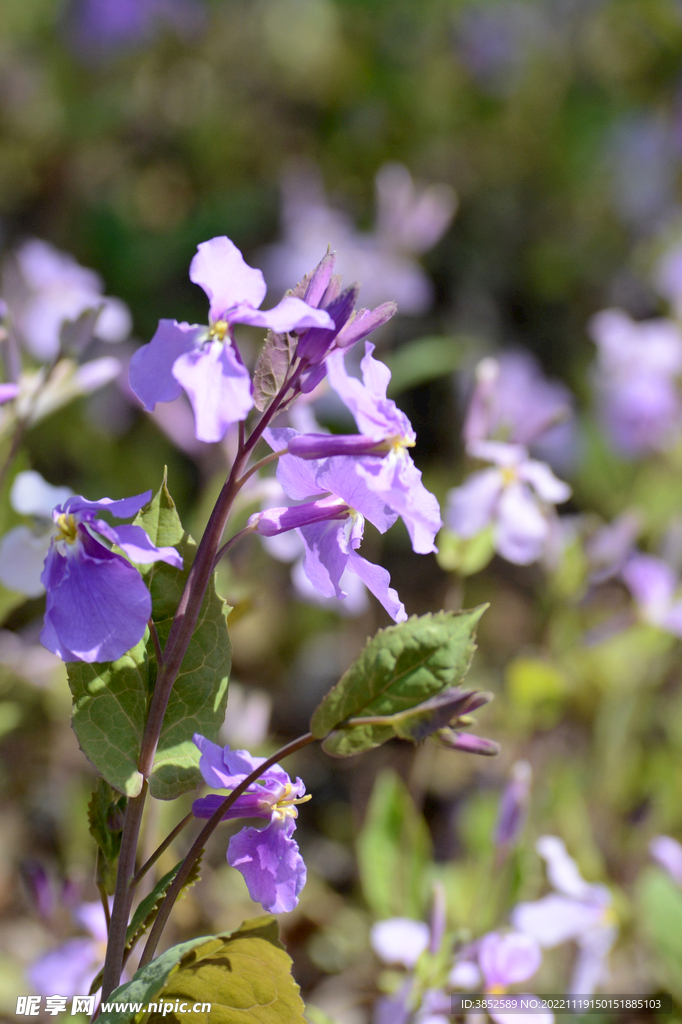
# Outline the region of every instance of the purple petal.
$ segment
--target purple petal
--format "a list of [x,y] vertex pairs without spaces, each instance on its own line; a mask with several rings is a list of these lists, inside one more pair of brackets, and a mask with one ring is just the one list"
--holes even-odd
[[290,454],[306,459],[322,459],[338,455],[351,456],[358,456],[371,454],[381,456],[386,453],[385,442],[372,439],[360,434],[348,435],[339,435],[315,433],[297,435],[291,438],[288,446]]
[[225,236],[218,236],[199,245],[190,265],[189,275],[191,280],[202,287],[210,301],[210,317],[212,322],[223,319],[226,312],[238,304],[243,303],[258,309],[265,297],[267,288],[261,271],[251,267],[245,262],[239,249]]
[[303,527],[299,532],[305,544],[304,572],[317,591],[324,597],[344,598],[345,594],[340,587],[340,580],[349,558],[349,551],[343,523],[333,522],[326,522]]
[[252,388],[249,373],[238,359],[232,346],[216,341],[199,350],[189,352],[177,359],[173,367],[173,375],[187,393],[194,411],[197,439],[206,442],[217,442],[223,438],[229,426],[244,419],[253,406]]
[[536,841],[536,849],[546,862],[548,879],[556,890],[563,894],[576,899],[587,901],[603,909],[611,903],[611,896],[608,889],[602,885],[589,883],[583,879],[577,864],[567,851],[564,842],[558,837],[550,835],[543,835]]
[[348,288],[328,305],[324,307],[335,325],[334,331],[315,328],[304,333],[300,339],[296,351],[296,356],[312,364],[318,363],[323,359],[334,344],[340,330],[352,315],[357,295],[357,288]]
[[670,875],[678,885],[682,886],[682,845],[670,836],[660,835],[653,838],[649,845],[649,851],[653,859],[657,861]]
[[394,621],[399,622],[405,621],[408,617],[404,605],[400,600],[396,590],[390,587],[390,576],[387,570],[364,559],[356,551],[351,551],[348,558],[348,568],[361,579],[382,605]]
[[137,644],[143,636],[151,611],[150,594],[136,569],[121,557],[110,552],[91,538],[77,542],[80,548],[93,550],[94,557],[83,556],[79,550],[64,557],[53,548],[48,555],[42,581],[47,591],[45,626],[41,634],[41,643],[65,661],[103,662],[116,660]]
[[495,507],[503,488],[503,479],[498,469],[488,469],[474,473],[459,487],[455,488],[448,493],[448,503],[446,515],[446,526],[460,536],[466,538],[472,537],[488,526],[493,518]]
[[19,394],[19,385],[12,383],[0,384],[0,405],[12,400]]
[[[262,789],[258,791],[247,791],[239,796],[235,802],[223,815],[221,820],[225,820],[256,817],[272,818],[272,804],[267,798],[267,794]],[[225,799],[224,795],[211,794],[195,800],[192,805],[192,812],[196,818],[208,819],[216,812]]]
[[362,309],[340,330],[335,343],[339,349],[347,349],[359,341],[365,339],[368,335],[391,319],[397,311],[397,304],[392,301],[384,303],[373,310]]
[[[304,500],[322,492],[326,489],[319,485],[314,477],[319,464],[290,456],[284,456],[279,459],[277,470],[277,479],[285,493],[294,500]],[[295,437],[299,437],[298,432],[290,428],[270,428],[264,432],[264,438],[274,451],[285,449]]]
[[323,258],[312,273],[309,280],[304,298],[305,302],[310,306],[315,308],[319,307],[330,282],[336,260],[336,252],[328,252]]
[[162,561],[181,570],[183,566],[183,559],[173,547],[156,547],[151,541],[147,533],[142,527],[133,525],[123,525],[113,528],[99,519],[93,527],[124,551],[127,556],[136,564],[148,564],[158,561]]
[[528,460],[519,467],[518,472],[519,478],[530,484],[541,498],[545,501],[552,504],[559,504],[567,501],[571,494],[571,488],[564,482],[560,480],[554,475],[549,466],[544,463],[534,460]]
[[241,304],[227,312],[231,323],[240,323],[264,328],[280,333],[311,328],[325,328],[330,331],[335,327],[334,322],[326,311],[308,306],[302,299],[286,295],[276,306],[266,311],[260,311],[245,304]]
[[542,953],[538,944],[530,935],[519,932],[511,932],[503,935],[495,932],[486,935],[479,944],[478,961],[488,990],[497,986],[504,987],[526,981],[536,973],[542,963]]
[[541,557],[549,534],[549,526],[530,491],[524,484],[513,483],[503,490],[498,505],[495,535],[495,547],[504,558],[516,564],[530,564]]
[[289,818],[283,823],[274,820],[266,829],[245,828],[230,839],[227,854],[228,863],[239,870],[244,877],[251,899],[261,904],[268,913],[290,912],[297,905],[299,894],[306,883],[306,869],[297,844],[291,834],[296,826],[294,820]]
[[596,991],[597,987],[608,980],[608,974],[606,960],[609,952],[614,943],[617,936],[617,927],[610,925],[593,929],[579,940],[579,949],[567,991],[567,995],[591,995]]
[[[201,753],[199,768],[207,784],[215,788],[233,789],[257,768],[265,762],[266,758],[255,757],[245,750],[232,750],[228,745],[221,747],[198,734],[194,734],[193,741]],[[288,774],[277,764],[267,769],[262,777],[266,782],[282,786],[291,782]]]
[[81,927],[89,932],[94,939],[102,943],[106,943],[107,939],[107,927],[103,907],[100,901],[81,903],[74,911],[73,914],[74,919]]
[[405,437],[412,442],[416,437],[409,421],[392,400],[386,397],[386,390],[391,377],[389,368],[373,357],[374,345],[366,341],[365,354],[361,363],[363,382],[347,374],[343,350],[332,352],[327,358],[328,377],[330,384],[354,416],[359,432],[378,441],[392,436]]
[[536,901],[519,903],[512,912],[510,919],[514,927],[533,937],[542,947],[549,948],[577,938],[594,927],[603,916],[604,908],[552,893]]
[[327,498],[316,502],[312,502],[290,507],[278,508],[271,508],[250,517],[249,525],[255,525],[258,533],[264,536],[273,536],[300,527],[330,520],[339,520],[348,518],[350,511],[347,505],[335,498]]
[[367,519],[382,533],[386,532],[396,521],[398,513],[390,507],[390,503],[380,489],[374,487],[374,479],[370,470],[382,467],[384,460],[374,456],[363,460],[337,456],[322,462],[316,473],[318,490],[329,491],[342,499],[347,505],[356,510]]
[[658,620],[669,611],[677,583],[673,570],[662,560],[651,556],[636,554],[628,560],[622,572],[623,578],[635,601],[647,614],[653,620]]
[[41,995],[47,996],[58,993],[70,1000],[74,995],[87,993],[94,978],[102,958],[99,944],[90,938],[77,938],[69,941],[57,949],[47,953],[34,962],[27,970],[27,976],[33,988]]
[[137,514],[143,506],[151,500],[152,492],[150,490],[126,499],[117,499],[103,498],[96,501],[91,501],[81,496],[76,495],[67,499],[62,506],[58,506],[56,510],[57,514],[62,511],[69,514],[73,514],[77,519],[85,513],[108,512],[117,518],[129,518]]
[[[442,525],[438,500],[423,486],[421,473],[404,449],[388,453],[383,459],[369,458],[358,461],[356,469],[357,473],[394,514],[399,515],[403,519],[411,539],[413,550],[418,553],[436,552],[435,537]],[[358,504],[352,505],[362,511]]]
[[181,394],[181,387],[172,374],[173,365],[180,356],[193,350],[196,346],[198,337],[206,332],[206,328],[170,320],[162,319],[150,343],[139,348],[131,358],[129,372],[129,381],[131,389],[143,404],[147,411],[153,411],[157,402],[171,402]]

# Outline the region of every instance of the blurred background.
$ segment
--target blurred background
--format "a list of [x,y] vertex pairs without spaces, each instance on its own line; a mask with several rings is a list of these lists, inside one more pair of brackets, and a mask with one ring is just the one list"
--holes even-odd
[[[513,905],[549,891],[535,841],[543,833],[561,837],[587,880],[608,885],[617,929],[601,986],[606,992],[669,991],[682,1000],[682,875],[654,866],[648,843],[660,833],[682,840],[682,695],[678,625],[619,575],[618,557],[593,553],[600,528],[631,509],[635,523],[618,549],[627,558],[635,540],[677,579],[682,562],[682,445],[677,392],[667,415],[656,398],[641,409],[642,433],[624,438],[610,400],[622,382],[595,314],[613,308],[680,341],[682,206],[682,2],[672,0],[5,0],[0,7],[0,227],[4,295],[23,347],[25,367],[36,372],[56,354],[60,326],[104,295],[111,297],[83,365],[98,365],[30,424],[21,455],[3,484],[2,531],[29,521],[10,499],[11,476],[27,469],[89,498],[119,497],[159,486],[164,464],[184,525],[199,537],[227,468],[234,438],[213,446],[196,442],[185,399],[146,415],[126,387],[126,362],[163,317],[205,322],[205,297],[187,275],[198,242],[225,233],[266,276],[271,306],[333,247],[346,281],[360,280],[362,305],[396,299],[400,314],[372,340],[393,371],[392,394],[417,429],[416,463],[441,503],[472,471],[461,436],[480,360],[514,352],[526,368],[525,382],[508,385],[523,401],[499,437],[531,443],[520,428],[550,379],[564,428],[534,450],[574,492],[551,524],[555,539],[531,565],[494,555],[490,536],[463,539],[450,522],[435,557],[414,555],[401,525],[385,537],[369,533],[362,552],[386,566],[409,614],[489,603],[469,680],[496,698],[478,713],[478,731],[502,745],[496,759],[396,742],[360,758],[334,762],[318,750],[302,752],[287,767],[304,778],[314,799],[301,810],[298,835],[310,876],[299,907],[280,922],[305,997],[337,1024],[369,1024],[375,1000],[399,987],[406,966],[383,964],[368,944],[373,921],[398,916],[427,921],[435,880],[445,888],[450,926],[460,946],[508,922]],[[85,807],[95,779],[68,726],[70,698],[63,668],[37,644],[44,598],[7,586],[0,592],[0,1012],[11,1015],[35,958],[84,932],[73,909],[96,898]],[[306,594],[294,549],[267,549],[254,539],[239,547],[219,573],[219,589],[230,604],[235,670],[223,739],[262,754],[305,729],[309,713],[374,631],[389,620],[364,592],[324,607]],[[179,906],[168,941],[234,926],[256,911],[239,876],[224,864],[225,832],[215,838],[201,882]],[[533,777],[520,797],[520,823],[503,849],[495,826],[502,794],[519,761],[530,763]],[[574,938],[546,951],[535,990],[565,992],[580,943]],[[161,836],[187,811],[184,806],[155,804],[150,832]],[[326,428],[349,429],[327,394],[313,408]],[[262,338],[246,327],[240,337],[252,363]],[[182,836],[160,864],[167,871],[186,848]],[[264,496],[254,492],[237,514],[236,525]],[[675,389],[682,361],[665,372]]]

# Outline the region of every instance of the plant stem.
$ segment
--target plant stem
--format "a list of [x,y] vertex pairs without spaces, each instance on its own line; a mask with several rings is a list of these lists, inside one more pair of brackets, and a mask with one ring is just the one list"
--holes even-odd
[[283,448],[261,459],[252,466],[249,469],[240,479],[238,483],[240,487],[255,473],[262,468],[276,460],[288,452],[288,448]]
[[260,765],[236,787],[222,802],[196,838],[166,895],[161,905],[139,964],[141,968],[151,961],[157,946],[164,927],[175,901],[192,869],[202,852],[208,839],[220,822],[225,813],[248,787],[262,777],[265,771],[288,755],[315,741],[315,737],[310,733],[306,733],[283,747]]
[[148,625],[157,661],[157,665],[159,669],[163,666],[164,660],[156,625],[151,617],[149,618]]
[[256,527],[254,523],[254,526],[246,526],[231,538],[220,548],[216,554],[213,565],[213,569],[215,569],[223,557],[236,543],[254,531]]
[[132,880],[132,885],[136,887],[148,871],[182,831],[194,818],[192,812],[189,812],[174,828],[137,872]]

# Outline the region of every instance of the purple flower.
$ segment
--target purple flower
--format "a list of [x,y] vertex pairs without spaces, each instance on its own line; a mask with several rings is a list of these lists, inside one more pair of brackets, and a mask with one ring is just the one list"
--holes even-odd
[[162,319],[152,341],[138,350],[131,359],[129,379],[131,387],[148,411],[152,411],[157,402],[173,401],[185,389],[194,410],[197,439],[211,443],[221,440],[230,425],[244,419],[253,406],[251,379],[233,342],[233,325],[238,323],[267,328],[279,333],[315,327],[333,329],[334,323],[326,311],[316,309],[294,296],[285,296],[278,305],[267,311],[258,310],[267,292],[262,273],[245,262],[240,252],[226,236],[220,236],[200,244],[190,266],[190,279],[202,287],[210,300],[209,327]]
[[[245,828],[231,838],[228,846],[227,861],[243,875],[251,898],[271,914],[291,911],[298,904],[298,897],[306,882],[306,869],[297,844],[292,836],[296,827],[297,805],[310,799],[300,778],[294,783],[279,765],[268,767],[256,783],[252,783],[225,814],[222,820],[249,817],[267,817],[271,820],[265,829]],[[222,748],[196,733],[193,740],[201,753],[199,768],[207,784],[215,788],[232,790],[267,759],[254,757],[244,750],[233,751],[227,746]],[[197,818],[210,818],[224,799],[216,794],[194,801],[192,811]]]
[[505,789],[500,802],[495,830],[495,844],[501,852],[505,853],[516,844],[523,829],[527,815],[532,777],[532,770],[528,761],[520,760],[513,765],[511,771],[511,780]]
[[399,964],[409,969],[414,968],[421,954],[430,946],[430,929],[426,923],[406,918],[391,918],[376,923],[371,927],[370,942],[375,953],[388,965]]
[[18,396],[20,390],[19,385],[12,383],[0,384],[0,405],[4,404],[12,400]]
[[670,447],[678,435],[682,409],[674,380],[682,369],[682,334],[678,325],[669,320],[658,319],[637,323],[621,310],[608,308],[593,317],[589,325],[589,331],[598,348],[597,388],[600,396],[601,414],[614,446],[625,455],[631,457]]
[[653,859],[664,868],[677,884],[682,887],[682,845],[670,836],[658,835],[652,839],[649,845],[649,851]]
[[572,395],[564,385],[546,379],[537,361],[528,353],[521,351],[504,352],[497,358],[486,357],[476,366],[476,381],[465,420],[463,434],[467,443],[485,440],[498,440],[540,448],[545,456],[552,461],[553,454],[560,458],[573,446],[572,426],[569,422],[573,413]]
[[120,342],[128,336],[131,328],[131,317],[127,306],[120,299],[105,297],[103,282],[97,273],[81,266],[68,254],[61,252],[46,242],[36,239],[30,239],[20,246],[14,255],[15,262],[7,267],[8,299],[20,334],[29,352],[39,360],[50,361],[56,357],[60,348],[60,331],[64,322],[76,320],[85,310],[102,307],[94,329],[97,337],[107,342]]
[[[363,537],[365,518],[383,533],[395,522],[397,515],[369,486],[363,475],[357,473],[354,461],[342,456],[321,460],[304,460],[289,454],[279,458],[277,477],[285,493],[292,499],[304,503],[286,508],[268,509],[251,517],[250,524],[260,535],[271,536],[296,528],[303,541],[306,551],[303,565],[306,576],[322,596],[342,599],[347,595],[340,587],[341,576],[347,570],[359,577],[396,621],[403,621],[407,616],[395,590],[390,587],[390,577],[386,570],[367,561],[357,553]],[[276,450],[286,447],[297,434],[291,428],[276,428],[265,432],[266,441]]]
[[124,525],[114,528],[96,515],[107,510],[117,518],[127,518],[136,514],[151,498],[151,491],[127,499],[90,501],[78,496],[71,497],[53,510],[52,517],[57,529],[46,558],[41,580],[47,591],[45,620],[40,639],[44,646],[65,661],[79,660],[89,662],[116,660],[141,640],[151,613],[151,597],[138,571],[124,558],[106,546],[103,540],[117,546],[134,562],[144,565],[159,560],[182,569],[182,557],[171,547],[156,548],[140,525]]
[[670,566],[661,559],[637,553],[629,559],[622,571],[622,578],[633,596],[641,620],[682,638],[682,599],[675,599],[679,581]]
[[172,26],[180,36],[188,36],[202,29],[206,22],[205,9],[197,0],[75,0],[70,15],[71,29],[76,47],[88,56],[101,58],[102,54],[120,50],[150,41],[163,26]]
[[354,417],[361,435],[302,435],[289,440],[289,453],[305,459],[321,460],[316,475],[317,491],[334,490],[330,482],[337,469],[337,461],[332,456],[354,456],[347,462],[363,485],[362,489],[371,493],[403,520],[411,537],[413,549],[418,553],[427,553],[436,550],[434,539],[442,524],[437,500],[423,485],[420,472],[408,454],[406,449],[415,445],[416,435],[408,418],[386,394],[391,375],[385,364],[373,358],[374,344],[365,342],[365,355],[361,362],[363,380],[349,376],[346,369],[343,351],[334,351],[327,358],[328,380]]
[[575,862],[568,854],[562,840],[554,836],[541,836],[535,846],[546,862],[548,877],[555,891],[536,901],[517,904],[511,915],[512,924],[521,931],[531,936],[544,948],[550,948],[570,940],[577,942],[579,951],[569,988],[570,994],[591,994],[606,978],[606,959],[617,934],[611,903],[611,894],[605,886],[589,884],[583,879]]
[[634,545],[642,526],[640,517],[634,510],[623,513],[611,522],[597,529],[586,542],[585,551],[591,570],[590,581],[594,584],[603,582],[620,573],[633,551]]
[[107,931],[103,908],[100,902],[84,903],[73,912],[76,923],[89,933],[89,937],[78,937],[69,940],[59,947],[41,956],[29,968],[26,976],[37,993],[46,996],[57,993],[69,999],[78,994],[87,993],[104,959],[106,951]]
[[492,525],[494,546],[498,553],[512,563],[529,564],[539,559],[547,549],[551,539],[554,505],[566,501],[571,493],[570,487],[555,476],[547,465],[529,458],[525,447],[499,442],[476,442],[469,445],[467,451],[473,456],[495,463],[497,467],[476,472],[462,485],[448,492],[447,527],[461,537],[470,538]]

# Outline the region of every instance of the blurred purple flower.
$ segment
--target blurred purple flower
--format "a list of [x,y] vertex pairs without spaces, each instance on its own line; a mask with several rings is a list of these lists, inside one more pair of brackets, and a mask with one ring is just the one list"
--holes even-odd
[[[297,806],[311,798],[305,795],[305,785],[299,777],[293,784],[287,773],[277,764],[265,770],[262,777],[250,785],[225,814],[222,820],[249,817],[262,817],[271,819],[265,829],[245,828],[230,839],[227,854],[228,863],[243,875],[251,898],[271,914],[291,911],[298,903],[298,897],[306,882],[306,868],[293,835],[296,826]],[[201,753],[200,769],[205,782],[213,788],[232,790],[267,759],[254,757],[244,750],[232,750],[227,746],[222,748],[196,733],[193,740]],[[197,818],[210,818],[225,797],[210,795],[194,801],[192,811]]]
[[[351,460],[341,456],[319,461],[308,461],[287,454],[279,459],[277,477],[285,493],[293,500],[304,503],[282,508],[271,508],[252,516],[248,524],[263,536],[273,536],[295,528],[305,545],[304,572],[321,596],[342,599],[347,596],[341,586],[342,573],[349,571],[359,577],[396,621],[403,621],[407,616],[386,570],[365,560],[356,552],[362,541],[365,517],[381,532],[385,532],[396,520],[397,514],[384,504],[383,500],[369,489],[362,477],[357,475]],[[276,428],[265,432],[265,438],[275,451],[284,448],[297,433],[290,428]]]
[[636,512],[629,511],[620,515],[610,523],[599,528],[589,537],[585,545],[585,552],[592,571],[590,581],[594,584],[603,582],[620,573],[633,551],[636,540],[641,528],[641,518]]
[[52,516],[57,529],[48,552],[41,580],[47,591],[44,627],[40,639],[44,646],[65,661],[79,660],[89,662],[116,660],[138,643],[144,634],[151,611],[151,597],[139,573],[131,563],[102,543],[102,539],[120,548],[135,563],[146,564],[159,560],[182,569],[182,558],[173,547],[155,547],[142,527],[133,525],[113,527],[96,515],[106,510],[117,518],[127,518],[136,514],[151,498],[150,491],[127,499],[90,501],[75,495],[54,509]]
[[598,349],[597,387],[602,418],[614,446],[625,455],[632,457],[669,447],[678,437],[682,410],[675,380],[682,370],[682,331],[673,321],[662,319],[636,322],[620,309],[606,309],[592,318],[588,329]]
[[265,271],[270,287],[277,291],[287,288],[291,279],[301,279],[332,238],[339,253],[339,268],[345,279],[360,281],[362,302],[374,307],[399,295],[401,312],[412,316],[426,312],[433,302],[433,290],[430,280],[411,254],[420,254],[433,246],[447,229],[455,211],[457,197],[448,185],[435,185],[419,189],[414,185],[407,169],[397,164],[387,164],[379,170],[376,180],[378,204],[377,228],[374,233],[359,233],[346,215],[328,205],[318,173],[309,170],[292,174],[284,181],[282,217],[284,240],[266,250],[263,257]]
[[571,487],[554,476],[548,465],[529,458],[527,450],[523,446],[491,441],[470,443],[467,450],[471,456],[497,464],[495,468],[474,472],[461,486],[449,491],[445,525],[459,536],[469,539],[492,524],[494,545],[497,552],[509,561],[519,564],[529,564],[541,558],[551,539],[551,518],[554,514],[554,505],[565,502],[571,495]]
[[31,517],[32,524],[13,527],[0,539],[0,582],[9,589],[33,598],[42,595],[45,589],[41,580],[45,560],[57,528],[51,518],[54,507],[66,501],[73,494],[69,488],[51,486],[37,471],[27,470],[16,475],[10,491],[10,503],[13,509],[22,515]]
[[511,778],[503,793],[498,810],[498,815],[495,831],[495,844],[499,851],[504,854],[510,850],[518,841],[524,827],[528,809],[532,776],[532,770],[528,761],[520,760],[513,765],[511,771]]
[[100,902],[84,903],[75,909],[73,916],[76,922],[81,928],[89,933],[89,937],[74,938],[40,957],[27,970],[28,981],[39,995],[49,996],[57,993],[69,999],[76,995],[86,994],[99,970],[106,952],[107,932],[104,911]]
[[622,578],[632,595],[641,620],[682,638],[682,598],[675,600],[676,592],[679,587],[679,579],[667,563],[655,557],[637,553],[628,560],[622,570]]
[[179,35],[184,37],[195,35],[203,30],[206,24],[206,9],[199,0],[75,0],[68,15],[69,30],[75,47],[85,56],[95,58],[149,42],[164,28],[171,28]]
[[568,854],[562,840],[554,836],[541,836],[535,846],[547,865],[547,875],[555,891],[536,901],[517,904],[510,917],[513,926],[531,936],[544,948],[550,948],[570,940],[576,941],[579,950],[569,988],[569,994],[592,994],[607,978],[607,957],[618,933],[611,907],[612,895],[605,886],[589,884],[583,879],[575,862]]
[[28,351],[39,360],[49,362],[56,357],[60,349],[60,332],[65,322],[74,321],[89,309],[101,308],[93,329],[96,337],[107,342],[120,342],[129,335],[132,324],[129,309],[122,300],[103,296],[104,285],[98,273],[81,266],[68,254],[61,252],[48,243],[37,239],[30,239],[19,247],[5,267],[4,276],[5,296],[12,312],[17,329]]
[[370,935],[370,943],[375,953],[388,965],[398,964],[409,969],[413,969],[421,955],[429,946],[430,938],[430,929],[426,923],[407,918],[395,917],[375,923],[372,927]]
[[246,264],[240,252],[226,236],[220,236],[200,244],[190,266],[190,279],[203,288],[210,301],[209,327],[162,319],[152,341],[138,350],[132,357],[129,374],[130,386],[148,411],[152,411],[157,403],[173,401],[185,390],[194,410],[197,439],[211,443],[221,440],[230,425],[244,419],[253,406],[251,379],[234,343],[233,326],[238,323],[267,328],[279,333],[313,327],[332,329],[335,324],[326,312],[307,305],[302,299],[288,295],[269,311],[259,311],[267,290],[262,273]]
[[677,316],[682,315],[682,242],[678,241],[665,251],[661,257],[654,271],[654,282],[660,294],[664,296],[671,304]]
[[465,420],[463,434],[466,443],[484,440],[497,440],[532,446],[551,462],[566,462],[575,445],[573,425],[570,421],[573,415],[573,399],[568,389],[558,382],[547,380],[536,360],[528,353],[521,351],[504,352],[497,358],[486,357],[476,366],[476,381]]
[[682,844],[668,835],[659,835],[650,840],[649,851],[653,859],[664,868],[677,884],[682,887]]

